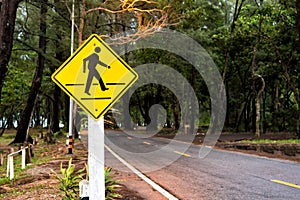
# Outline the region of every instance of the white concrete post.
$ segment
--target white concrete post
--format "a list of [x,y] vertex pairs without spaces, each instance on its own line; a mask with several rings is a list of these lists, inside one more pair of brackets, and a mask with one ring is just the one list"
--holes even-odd
[[10,176],[10,180],[12,180],[14,177],[14,166],[13,155],[12,155],[10,156],[9,157],[9,170],[10,174],[9,172]]
[[22,152],[22,165],[21,169],[25,169],[26,163],[26,148],[22,147],[21,146]]
[[10,163],[10,157],[8,154],[7,159],[7,175],[5,176],[9,177]]
[[0,166],[4,165],[4,157],[2,153],[0,153]]
[[81,199],[89,197],[89,181],[85,180],[83,180],[79,182],[79,186],[80,198]]
[[90,117],[88,117],[88,156],[89,178],[89,200],[105,200],[105,190],[104,169],[104,119],[102,116],[99,121],[95,121]]

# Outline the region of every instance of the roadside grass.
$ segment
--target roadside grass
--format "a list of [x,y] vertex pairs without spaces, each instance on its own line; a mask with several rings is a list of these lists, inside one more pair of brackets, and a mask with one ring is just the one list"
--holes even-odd
[[12,142],[15,136],[16,131],[14,130],[7,130],[0,138],[0,146],[7,146],[8,144]]
[[[10,178],[6,177],[7,169],[7,158],[5,157],[3,166],[0,166],[0,199],[12,195],[21,194],[25,192],[14,188],[6,192],[1,194],[1,186],[8,185],[12,186],[14,185],[19,181],[33,178],[33,176],[29,174],[23,173],[25,172],[23,171],[28,169],[33,168],[37,165],[46,163],[52,159],[51,153],[48,156],[47,152],[51,152],[52,151],[52,145],[50,144],[46,144],[42,139],[38,142],[38,146],[34,147],[34,157],[31,158],[31,162],[30,165],[26,165],[25,169],[23,170],[21,168],[21,155],[18,155],[14,156],[14,175],[15,175],[13,180],[9,180],[9,179]],[[0,146],[6,146],[11,142],[12,142],[15,136],[16,132],[16,130],[7,130],[0,138]],[[42,131],[39,129],[32,129],[34,130],[30,130],[30,135],[34,138],[38,136],[38,134]],[[65,137],[59,137],[55,139],[58,141],[65,141]],[[10,146],[13,147],[17,152],[18,148],[19,147],[15,146]]]
[[[14,140],[16,133],[17,130],[15,129],[8,129],[10,130],[5,130],[4,134],[0,137],[0,146],[6,146],[12,142]],[[46,131],[39,128],[35,128],[37,129],[30,129],[30,135],[33,139],[34,138],[38,136],[40,132],[44,132]]]
[[242,140],[238,142],[243,143],[256,143],[260,144],[265,143],[280,144],[298,144],[300,143],[300,139],[295,139],[279,140],[263,139],[255,139],[251,140]]
[[[9,177],[6,177],[6,171],[7,163],[5,162],[6,163],[2,166],[0,166],[0,187],[4,185],[15,185],[15,184],[18,180],[22,180],[31,178],[33,176],[31,175],[21,173],[25,170],[28,169],[32,166],[25,166],[27,167],[23,170],[21,168],[21,156],[18,155],[14,157],[14,175],[15,175],[13,180],[10,180]],[[3,194],[0,194],[0,198],[4,198],[4,197],[12,195],[21,194],[26,191],[21,191],[15,188],[14,188]],[[6,161],[6,159],[4,160]]]

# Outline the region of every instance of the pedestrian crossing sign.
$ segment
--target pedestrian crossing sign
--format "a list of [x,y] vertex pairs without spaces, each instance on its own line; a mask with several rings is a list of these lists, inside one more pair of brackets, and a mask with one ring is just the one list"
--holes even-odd
[[52,80],[66,93],[84,110],[94,119],[97,120],[107,112],[134,83],[138,78],[137,73],[116,53],[96,34],[92,34],[56,71],[52,75]]

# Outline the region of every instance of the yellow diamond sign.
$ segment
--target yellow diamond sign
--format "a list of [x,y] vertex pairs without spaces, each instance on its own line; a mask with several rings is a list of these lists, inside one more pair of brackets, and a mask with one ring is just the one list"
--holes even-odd
[[52,80],[66,93],[83,109],[94,119],[98,119],[106,113],[119,99],[130,87],[138,78],[137,73],[122,59],[97,35],[93,34],[56,70],[52,76]]

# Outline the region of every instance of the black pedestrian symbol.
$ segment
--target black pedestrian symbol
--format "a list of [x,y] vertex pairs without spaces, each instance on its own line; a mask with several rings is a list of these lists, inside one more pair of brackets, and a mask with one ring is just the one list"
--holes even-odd
[[89,95],[91,95],[89,92],[93,78],[95,77],[98,81],[100,85],[101,90],[104,91],[108,90],[105,85],[99,73],[96,68],[96,67],[98,64],[109,69],[110,69],[110,66],[100,61],[99,58],[98,54],[100,53],[101,49],[100,47],[95,47],[95,53],[93,53],[87,57],[83,59],[83,73],[87,72],[86,71],[86,65],[88,61],[88,69],[89,71],[85,89],[85,93]]

